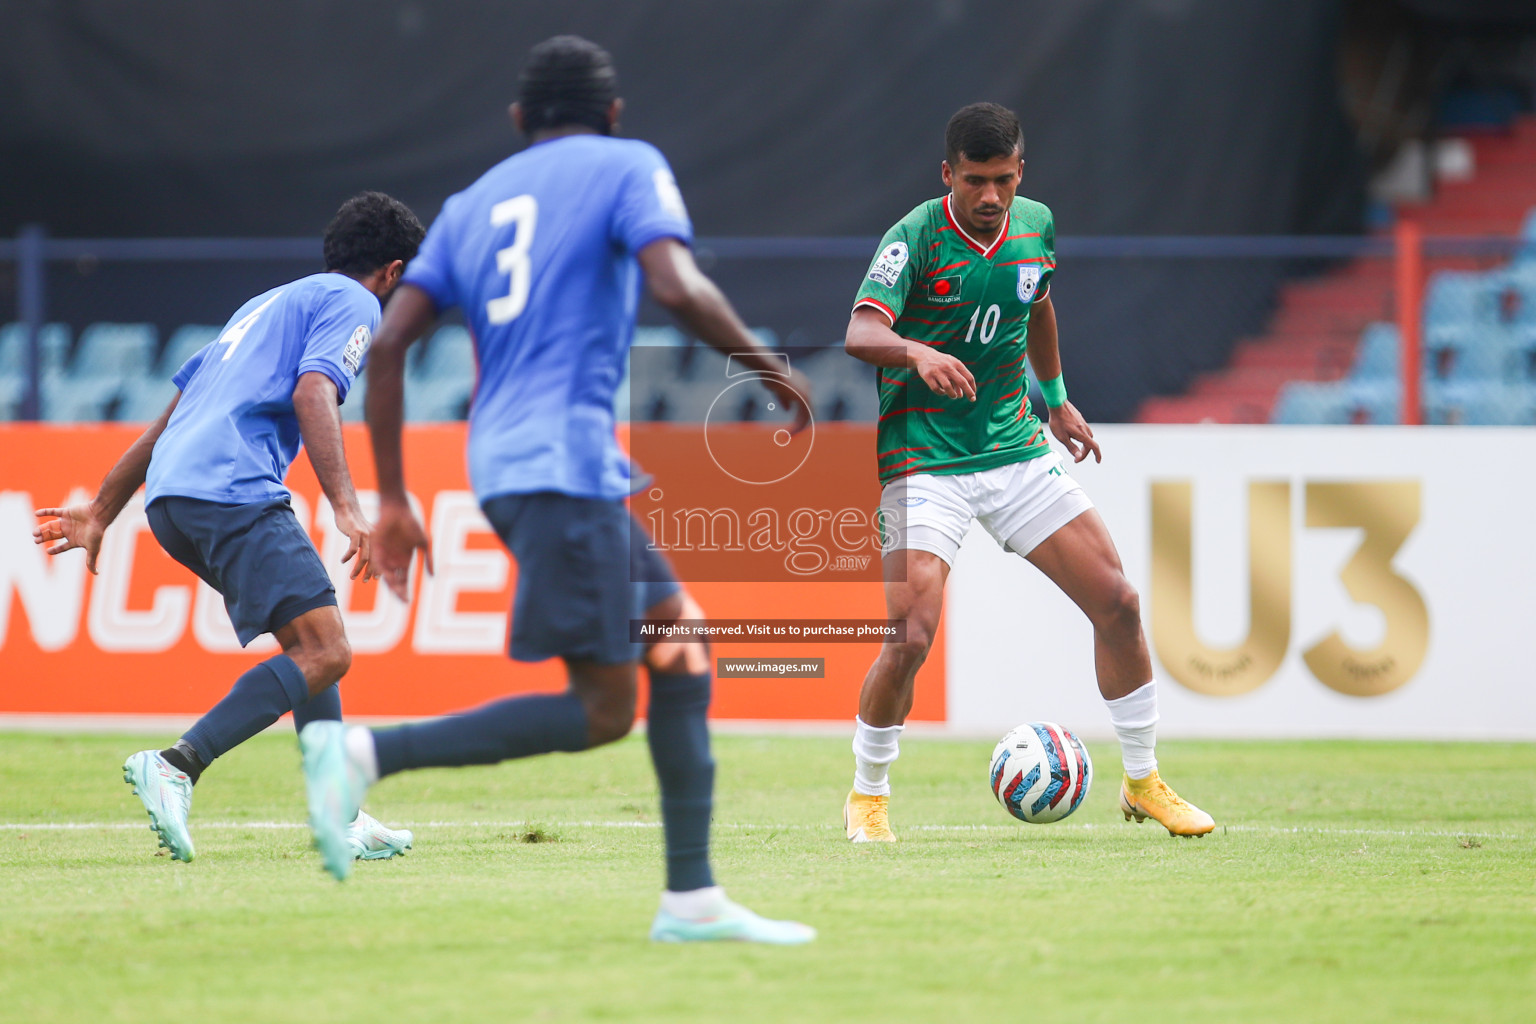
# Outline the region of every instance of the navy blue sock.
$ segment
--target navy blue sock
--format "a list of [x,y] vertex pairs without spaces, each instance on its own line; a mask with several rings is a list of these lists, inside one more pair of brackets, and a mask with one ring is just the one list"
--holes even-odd
[[707,716],[711,695],[711,676],[709,672],[695,674],[651,672],[647,738],[661,793],[661,809],[666,843],[667,889],[678,893],[714,885],[708,854],[715,763],[711,756]]
[[268,727],[285,713],[309,700],[308,688],[302,671],[288,655],[280,654],[255,666],[241,676],[227,695],[182,737],[194,750],[204,765]]
[[342,717],[342,709],[338,683],[331,686],[312,697],[308,701],[293,708],[293,722],[296,731],[300,731],[312,721],[340,721]]
[[588,748],[588,720],[584,706],[574,692],[557,695],[538,694],[495,701],[468,712],[373,732],[380,778],[404,770],[424,767],[493,764],[506,760],[557,751],[574,752]]

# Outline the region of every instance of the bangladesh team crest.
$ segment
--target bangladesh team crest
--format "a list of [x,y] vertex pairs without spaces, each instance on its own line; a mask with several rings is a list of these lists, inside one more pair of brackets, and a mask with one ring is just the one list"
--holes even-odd
[[1019,266],[1016,294],[1020,301],[1027,304],[1033,300],[1042,276],[1041,268],[1033,266]]

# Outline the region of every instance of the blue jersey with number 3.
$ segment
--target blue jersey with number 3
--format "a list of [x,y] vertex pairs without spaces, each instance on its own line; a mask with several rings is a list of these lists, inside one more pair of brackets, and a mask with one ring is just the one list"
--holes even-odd
[[380,318],[379,300],[357,281],[340,273],[322,273],[303,278],[256,296],[239,308],[218,338],[192,356],[172,379],[183,394],[154,448],[146,480],[146,505],[161,496],[176,495],[229,504],[246,503],[289,495],[283,480],[302,443],[292,397],[300,375],[320,371],[336,384],[339,400],[344,401],[362,365]]
[[660,152],[646,142],[576,134],[539,143],[493,167],[474,184],[448,199],[403,278],[427,293],[440,311],[460,305],[474,337],[480,377],[471,409],[468,457],[471,483],[480,501],[502,494],[553,491],[581,497],[616,499],[630,493],[629,465],[615,439],[614,399],[633,332],[640,276],[635,253],[664,236],[691,241],[691,225],[668,164]]

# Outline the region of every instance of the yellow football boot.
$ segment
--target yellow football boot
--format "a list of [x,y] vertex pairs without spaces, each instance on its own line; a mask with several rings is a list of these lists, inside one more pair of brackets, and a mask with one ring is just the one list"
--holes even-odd
[[1120,807],[1126,820],[1133,818],[1139,823],[1149,817],[1161,824],[1174,836],[1202,836],[1214,830],[1215,823],[1210,815],[1180,798],[1154,771],[1144,779],[1123,778],[1120,794]]
[[844,821],[847,837],[851,842],[896,842],[896,838],[890,829],[888,819],[888,797],[864,795],[851,790],[845,803],[844,812]]

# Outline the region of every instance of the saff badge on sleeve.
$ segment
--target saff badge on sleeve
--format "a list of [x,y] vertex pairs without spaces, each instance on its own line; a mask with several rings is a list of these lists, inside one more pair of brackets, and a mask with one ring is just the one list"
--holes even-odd
[[896,241],[885,248],[879,255],[867,274],[867,278],[887,288],[892,288],[897,285],[902,271],[909,259],[909,250],[906,242]]
[[349,375],[355,378],[361,367],[364,358],[371,343],[371,332],[366,325],[360,325],[355,330],[346,345],[343,352],[343,363]]

